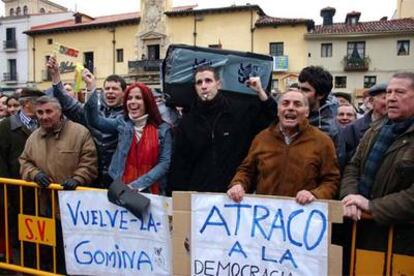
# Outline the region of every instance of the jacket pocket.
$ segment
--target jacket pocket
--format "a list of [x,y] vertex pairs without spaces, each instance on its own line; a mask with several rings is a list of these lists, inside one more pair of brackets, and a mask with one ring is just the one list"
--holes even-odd
[[[320,166],[320,161],[318,158],[314,157],[309,157],[304,159],[304,167],[302,168],[302,172],[305,176],[304,180],[307,182],[302,184],[307,186],[311,184],[311,183],[315,183],[319,182]],[[312,189],[315,187],[312,187],[308,189]]]
[[412,162],[406,161],[402,161],[397,163],[396,172],[398,180],[397,182],[402,189],[408,188],[410,186],[414,183],[414,163]]
[[58,149],[59,155],[60,156],[56,156],[56,160],[54,160],[59,167],[63,168],[68,171],[73,171],[77,169],[79,165],[79,156],[80,152],[76,150],[70,149],[60,148]]

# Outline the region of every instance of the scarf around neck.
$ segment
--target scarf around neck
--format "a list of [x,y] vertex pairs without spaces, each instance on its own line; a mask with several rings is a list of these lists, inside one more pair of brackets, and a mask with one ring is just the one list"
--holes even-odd
[[387,120],[380,130],[372,147],[368,154],[358,187],[359,193],[367,198],[371,198],[371,193],[373,184],[374,184],[377,172],[380,167],[382,163],[386,153],[389,148],[398,136],[402,135],[414,122],[414,118],[399,122],[394,122],[390,120]]
[[[128,184],[136,180],[141,177],[147,173],[158,164],[159,160],[159,153],[160,149],[159,144],[159,139],[158,128],[150,123],[145,125],[143,129],[141,139],[138,141],[136,134],[133,138],[125,164],[124,174],[122,179],[124,183]],[[158,182],[153,182],[148,186],[152,194],[159,194],[160,191]]]
[[140,117],[136,119],[132,119],[128,113],[128,115],[129,119],[133,122],[134,126],[134,131],[137,141],[140,141],[143,131],[144,127],[145,127],[147,122],[148,114],[145,114]]

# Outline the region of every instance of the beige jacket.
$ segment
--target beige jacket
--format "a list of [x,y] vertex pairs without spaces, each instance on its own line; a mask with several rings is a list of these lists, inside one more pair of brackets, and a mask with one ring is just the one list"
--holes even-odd
[[79,124],[68,120],[63,122],[62,126],[52,134],[46,133],[44,129],[40,128],[35,131],[28,139],[26,143],[25,148],[19,160],[21,166],[20,171],[21,175],[24,180],[33,181],[36,174],[42,171],[52,178],[53,183],[61,183],[68,178],[72,178],[78,181],[80,185],[87,186],[97,177],[97,154],[95,145],[89,132],[86,128]]

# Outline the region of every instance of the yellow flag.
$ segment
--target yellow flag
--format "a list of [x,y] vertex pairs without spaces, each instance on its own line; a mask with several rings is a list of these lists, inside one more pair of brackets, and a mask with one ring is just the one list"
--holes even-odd
[[84,69],[84,66],[82,64],[78,63],[76,64],[75,73],[75,85],[74,90],[77,94],[81,89],[82,81],[82,73]]

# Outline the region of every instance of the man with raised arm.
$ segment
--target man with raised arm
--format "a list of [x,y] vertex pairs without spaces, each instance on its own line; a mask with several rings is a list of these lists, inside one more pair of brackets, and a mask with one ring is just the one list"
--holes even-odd
[[[85,126],[90,130],[97,147],[98,154],[99,176],[94,186],[101,188],[107,188],[112,181],[108,173],[108,169],[118,142],[118,135],[111,133],[106,133],[91,127],[82,104],[73,98],[65,92],[63,84],[60,78],[59,67],[55,58],[51,57],[47,64],[52,78],[53,88],[53,96],[58,99],[62,107],[63,114],[72,121],[79,123]],[[106,118],[115,118],[123,113],[123,109],[122,105],[124,92],[126,88],[126,83],[124,79],[117,75],[110,75],[105,79],[103,88],[104,92],[99,107],[99,113]],[[96,88],[95,79],[89,76],[92,76],[86,68],[83,73],[83,78],[86,83],[88,91],[92,91]]]

